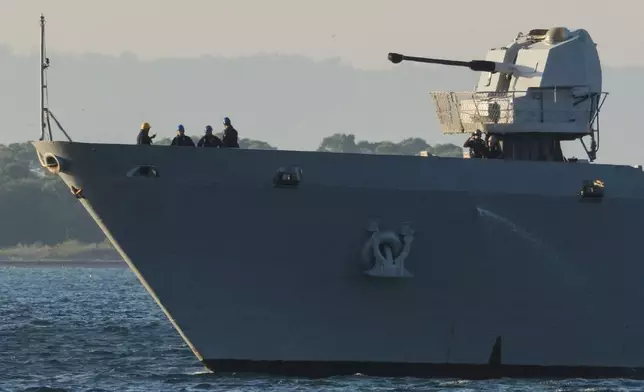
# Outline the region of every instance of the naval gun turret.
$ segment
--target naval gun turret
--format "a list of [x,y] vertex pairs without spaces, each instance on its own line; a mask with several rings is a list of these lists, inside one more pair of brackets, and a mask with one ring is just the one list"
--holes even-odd
[[[586,30],[571,31],[561,26],[550,29],[535,29],[526,34],[520,33],[509,45],[491,49],[484,60],[463,61],[409,56],[389,52],[389,60],[396,64],[407,61],[462,67],[481,73],[476,89],[470,92],[431,92],[442,132],[446,134],[461,134],[480,130],[501,140],[504,158],[518,160],[564,161],[560,143],[565,140],[581,140],[591,162],[595,159],[598,148],[598,114],[607,94],[601,91],[602,83],[601,65],[595,44]],[[583,141],[586,136],[590,137],[590,149]]]

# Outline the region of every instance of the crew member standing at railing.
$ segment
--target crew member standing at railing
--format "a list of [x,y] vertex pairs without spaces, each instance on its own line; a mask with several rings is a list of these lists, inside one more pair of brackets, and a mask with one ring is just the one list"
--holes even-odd
[[487,147],[484,141],[481,136],[482,132],[477,129],[466,141],[462,147],[469,148],[470,152],[470,158],[483,158],[487,156]]
[[195,145],[193,141],[190,137],[185,135],[185,130],[184,126],[180,124],[178,127],[177,132],[177,136],[174,137],[171,143],[172,146],[188,146],[195,147]]
[[148,122],[144,122],[141,127],[140,131],[137,138],[137,144],[144,145],[150,145],[152,144],[152,140],[157,136],[154,134],[150,136],[149,133],[151,127],[149,123]]
[[207,125],[205,131],[205,135],[197,142],[197,147],[214,147],[216,148],[224,146],[222,142],[216,135],[213,134],[213,129],[211,125]]
[[233,127],[229,118],[225,117],[223,122],[225,127],[222,140],[224,147],[233,148],[239,148],[238,139],[238,134],[237,130]]

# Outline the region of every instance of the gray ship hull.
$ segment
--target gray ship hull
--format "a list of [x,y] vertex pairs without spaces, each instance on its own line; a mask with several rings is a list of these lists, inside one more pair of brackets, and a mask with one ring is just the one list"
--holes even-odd
[[[640,377],[644,372],[644,313],[639,310],[644,298],[644,264],[640,261],[641,222],[644,217],[644,172],[628,166],[471,160],[445,158],[227,149],[205,149],[54,142],[34,142],[39,154],[57,156],[64,182],[82,191],[81,201],[201,361],[211,369],[222,371],[254,371],[314,376],[359,373],[376,375],[482,377]],[[379,278],[363,274],[370,266],[361,256],[373,220],[384,230],[397,230],[407,221],[416,233],[404,266],[413,276],[406,278]],[[294,189],[274,188],[272,181],[278,167],[297,166],[304,170],[301,185]],[[601,201],[580,201],[578,194],[583,180],[603,179],[606,195]],[[159,178],[127,177],[127,172],[142,164],[155,165]]]

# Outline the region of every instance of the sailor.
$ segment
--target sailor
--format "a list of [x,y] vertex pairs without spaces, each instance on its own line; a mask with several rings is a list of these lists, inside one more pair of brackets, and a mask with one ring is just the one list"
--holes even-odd
[[197,147],[222,147],[223,145],[222,141],[217,136],[213,134],[213,129],[211,125],[207,125],[205,130],[205,134],[198,142]]
[[225,117],[223,123],[225,127],[223,138],[223,146],[231,148],[239,148],[238,139],[238,133],[236,129],[232,126],[229,118]]
[[144,122],[141,126],[140,132],[139,133],[137,137],[137,144],[142,145],[151,145],[152,143],[152,139],[156,138],[156,133],[150,136],[149,133],[151,127],[149,123],[148,122]]
[[481,136],[482,135],[481,131],[477,129],[466,141],[462,147],[469,148],[470,152],[470,158],[484,158],[487,154],[487,148],[484,141]]
[[487,158],[492,159],[502,158],[502,151],[500,143],[498,137],[494,135],[490,135],[487,142]]
[[177,129],[177,136],[174,137],[171,143],[172,146],[190,146],[195,147],[195,145],[193,141],[190,137],[185,135],[185,131],[184,126],[180,124]]

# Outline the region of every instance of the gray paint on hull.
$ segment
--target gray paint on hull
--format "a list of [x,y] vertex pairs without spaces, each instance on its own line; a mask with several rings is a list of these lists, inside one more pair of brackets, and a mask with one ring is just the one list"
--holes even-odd
[[[497,336],[503,336],[503,363],[507,365],[644,367],[643,316],[637,310],[644,294],[640,281],[644,267],[639,259],[639,223],[644,215],[642,171],[629,167],[604,165],[492,161],[280,151],[226,150],[49,142],[35,142],[39,153],[51,152],[70,161],[69,172],[60,175],[68,184],[83,188],[86,205],[137,271],[202,358],[310,361],[359,361],[486,364]],[[385,280],[366,277],[358,254],[368,235],[365,229],[370,219],[379,219],[382,229],[399,229],[402,222],[411,222],[416,234],[406,266],[415,278],[404,280]],[[305,173],[300,189],[273,189],[271,181],[277,167],[297,164]],[[606,181],[606,198],[600,203],[580,203],[575,194],[585,178]],[[153,164],[160,170],[160,178],[127,178],[124,173],[139,164]]]

